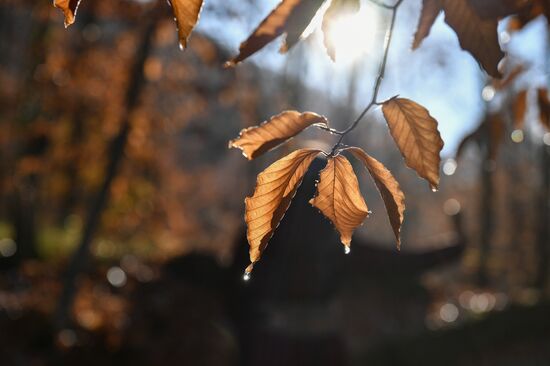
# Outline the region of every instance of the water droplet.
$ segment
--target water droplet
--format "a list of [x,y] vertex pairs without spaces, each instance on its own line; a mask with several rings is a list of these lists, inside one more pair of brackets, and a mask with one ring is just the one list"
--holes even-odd
[[346,246],[345,247],[345,252],[346,256],[348,253],[349,255],[351,251],[350,247]]
[[435,187],[431,187],[431,191],[433,192],[437,192],[439,190]]
[[245,271],[243,276],[243,280],[245,281],[249,281],[251,278],[251,273],[246,271]]
[[179,48],[182,52],[184,50],[184,46],[182,42],[179,42]]

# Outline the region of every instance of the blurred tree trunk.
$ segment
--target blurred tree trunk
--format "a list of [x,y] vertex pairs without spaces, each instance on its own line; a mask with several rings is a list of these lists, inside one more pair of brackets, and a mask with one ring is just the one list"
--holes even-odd
[[548,282],[548,268],[550,260],[550,174],[550,146],[543,144],[541,148],[541,181],[540,194],[538,198],[538,221],[539,219],[538,228],[537,242],[538,252],[538,265],[536,281],[536,286],[544,292]]
[[134,62],[130,70],[125,102],[125,114],[120,130],[111,143],[110,154],[110,159],[105,171],[104,180],[100,189],[90,206],[80,242],[69,263],[63,283],[63,288],[54,319],[57,329],[61,329],[69,324],[70,312],[76,292],[76,279],[89,261],[92,240],[100,222],[101,214],[106,204],[113,180],[116,176],[126,145],[131,128],[131,115],[138,103],[138,99],[145,84],[144,66],[152,45],[154,33],[159,17],[158,6],[147,17],[144,25],[140,42],[134,58]]
[[[24,66],[25,71],[22,76],[21,90],[17,97],[15,117],[17,123],[16,128],[27,128],[40,112],[40,91],[34,76],[37,67],[44,62],[45,49],[47,49],[48,19],[40,16],[40,11],[43,5],[36,5],[27,10],[33,19],[29,31],[28,47],[24,55],[26,60],[30,60],[29,64]],[[14,238],[17,245],[16,261],[28,258],[36,257],[36,208],[37,192],[40,181],[35,173],[27,173],[14,179],[14,186],[9,194],[8,208],[14,231]],[[12,153],[2,157],[8,161],[8,171],[15,177],[17,166],[17,162],[26,157],[37,157],[43,154],[47,143],[43,138],[31,138],[25,140],[24,143],[12,149]],[[19,22],[21,17],[14,17],[7,22],[11,25],[11,32],[21,44],[25,44],[25,32],[18,33],[14,30],[23,27]]]
[[481,286],[487,286],[489,277],[488,272],[488,264],[489,260],[494,221],[493,215],[494,195],[493,191],[495,163],[494,158],[492,155],[493,148],[492,144],[495,143],[492,139],[489,123],[486,123],[486,128],[483,129],[482,144],[483,156],[483,160],[480,166],[481,189],[480,206],[480,245],[478,277],[478,284]]
[[[537,245],[539,262],[538,263],[536,282],[537,287],[541,290],[544,296],[548,281],[548,267],[550,263],[550,174],[550,146],[543,142],[541,148],[541,186],[540,190],[538,215],[539,221],[538,226]],[[546,58],[545,65],[547,73],[550,72],[550,62],[547,57],[550,57],[550,30],[546,35]],[[550,85],[550,80],[547,79],[547,84]]]

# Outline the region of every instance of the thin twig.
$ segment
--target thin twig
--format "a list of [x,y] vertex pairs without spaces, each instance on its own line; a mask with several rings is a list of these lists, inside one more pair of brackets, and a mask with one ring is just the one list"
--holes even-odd
[[330,155],[333,156],[347,134],[357,127],[357,126],[367,113],[374,105],[378,105],[380,104],[377,100],[382,81],[384,77],[392,38],[396,19],[397,11],[403,0],[399,0],[392,6],[381,3],[377,0],[369,0],[377,5],[392,11],[391,21],[386,36],[384,46],[384,51],[378,74],[374,86],[371,100],[359,115],[347,128],[342,131],[331,129],[329,132],[340,136],[336,144],[334,145]]

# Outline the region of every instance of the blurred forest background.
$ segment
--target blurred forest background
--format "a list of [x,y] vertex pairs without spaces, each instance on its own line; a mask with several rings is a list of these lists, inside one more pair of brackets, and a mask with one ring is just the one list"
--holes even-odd
[[79,7],[77,23],[65,30],[61,14],[49,1],[1,0],[0,5],[0,361],[1,365],[441,365],[550,365],[550,162],[549,41],[546,17],[518,16],[501,21],[500,44],[509,52],[500,81],[487,78],[441,21],[421,48],[412,55],[410,47],[421,1],[405,0],[398,19],[396,50],[391,49],[387,79],[381,93],[388,97],[396,93],[415,95],[438,119],[445,144],[441,189],[435,194],[405,166],[376,110],[346,142],[361,145],[386,165],[400,181],[407,198],[401,253],[396,252],[381,200],[364,172],[358,176],[373,215],[355,235],[350,256],[345,256],[332,226],[307,203],[323,161],[314,163],[250,282],[241,280],[248,254],[243,217],[243,198],[251,194],[257,173],[293,146],[330,146],[334,141],[316,129],[251,164],[226,144],[242,128],[257,124],[284,109],[309,110],[326,115],[336,127],[345,126],[366,103],[388,15],[366,2],[374,22],[371,41],[357,38],[350,50],[370,44],[355,62],[331,64],[315,33],[283,57],[271,46],[235,69],[222,69],[243,38],[277,1],[208,1],[186,51],[179,51],[174,21],[168,5],[145,0],[88,0]]

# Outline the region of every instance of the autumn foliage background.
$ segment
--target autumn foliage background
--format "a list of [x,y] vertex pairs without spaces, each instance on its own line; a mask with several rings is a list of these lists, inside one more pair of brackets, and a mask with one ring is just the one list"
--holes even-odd
[[[547,96],[549,61],[548,2],[533,0],[533,7],[500,21],[498,32],[501,46],[509,55],[501,65],[502,79],[490,78],[469,54],[460,50],[459,42],[440,17],[418,51],[410,51],[421,10],[421,1],[404,0],[397,19],[396,46],[391,51],[381,95],[414,97],[435,115],[447,147],[443,150],[440,189],[435,193],[408,168],[388,132],[379,107],[345,139],[347,144],[360,146],[385,164],[401,184],[407,205],[399,253],[381,198],[361,165],[353,163],[372,216],[354,234],[351,254],[347,257],[331,224],[309,205],[324,159],[316,159],[250,281],[241,280],[249,261],[244,222],[244,197],[252,195],[257,174],[274,161],[300,147],[320,148],[330,152],[335,137],[313,127],[283,146],[251,162],[226,146],[244,128],[261,123],[284,110],[313,111],[327,117],[334,128],[345,128],[368,102],[389,16],[368,1],[361,3],[378,18],[373,44],[357,62],[332,64],[315,34],[281,57],[273,45],[234,68],[224,69],[242,41],[274,5],[249,0],[208,2],[185,51],[180,51],[171,8],[162,1],[88,0],[79,7],[77,22],[65,30],[61,13],[48,2],[3,0],[0,4],[0,357],[2,365],[172,365],[367,365],[543,365],[550,364],[549,267],[550,255],[550,103]],[[455,22],[469,22],[455,13]]]

